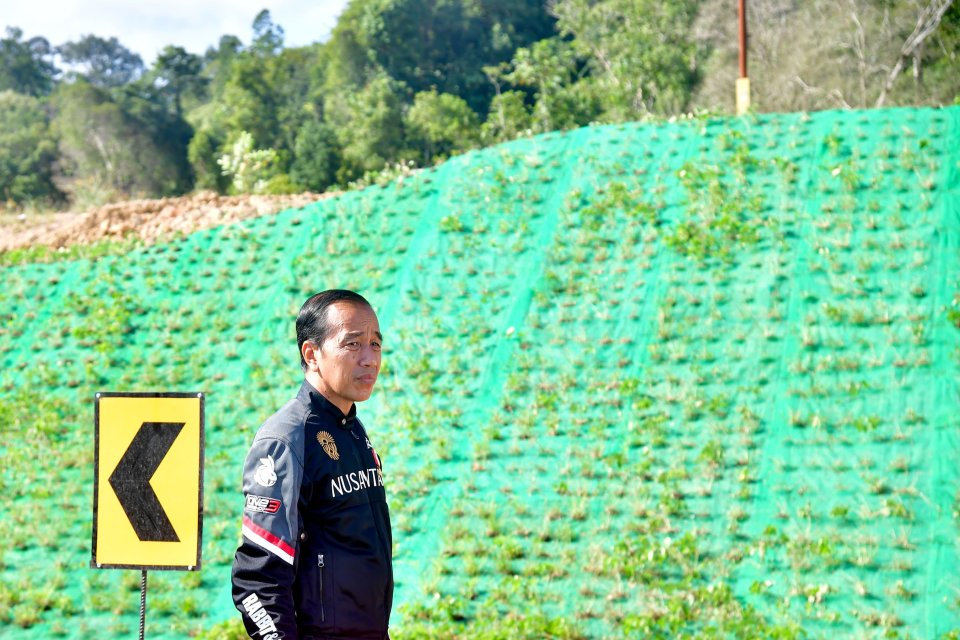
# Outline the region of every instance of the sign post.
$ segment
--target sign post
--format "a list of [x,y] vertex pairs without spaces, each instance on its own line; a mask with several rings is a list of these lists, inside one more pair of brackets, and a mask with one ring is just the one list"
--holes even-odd
[[204,419],[204,393],[135,393],[101,392],[95,395],[95,463],[91,568],[141,569],[140,640],[144,638],[146,602],[147,569],[199,571],[201,562]]
[[747,70],[747,11],[746,0],[738,0],[739,48],[739,54],[738,58],[739,66],[739,76],[736,81],[736,109],[738,115],[744,115],[749,109],[751,104],[750,91],[750,82]]
[[140,606],[139,631],[139,640],[144,640],[145,630],[146,597],[147,589],[147,570],[143,569],[141,572],[141,583]]

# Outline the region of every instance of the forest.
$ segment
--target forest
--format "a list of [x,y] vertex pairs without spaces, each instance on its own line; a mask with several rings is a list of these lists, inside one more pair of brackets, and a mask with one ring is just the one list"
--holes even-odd
[[[461,152],[523,136],[593,124],[731,113],[737,66],[737,4],[726,0],[660,2],[641,0],[351,0],[328,39],[305,47],[285,47],[283,27],[265,9],[255,16],[247,39],[228,34],[201,54],[171,43],[149,66],[115,36],[86,35],[77,41],[55,44],[8,24],[0,47],[0,208],[10,211],[81,209],[125,198],[169,196],[207,189],[225,193],[289,193],[349,188],[436,163]],[[760,0],[750,3],[748,50],[755,112],[778,112],[953,104],[960,99],[960,7],[951,0]]]

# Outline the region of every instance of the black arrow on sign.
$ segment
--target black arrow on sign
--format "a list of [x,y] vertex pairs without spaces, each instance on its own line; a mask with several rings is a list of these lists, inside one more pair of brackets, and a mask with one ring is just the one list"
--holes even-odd
[[186,423],[144,422],[109,478],[109,482],[114,491],[136,534],[141,541],[180,542],[150,483],[152,477]]

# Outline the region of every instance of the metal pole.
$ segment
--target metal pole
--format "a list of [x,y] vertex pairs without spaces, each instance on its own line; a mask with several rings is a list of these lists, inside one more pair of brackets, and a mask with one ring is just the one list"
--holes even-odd
[[739,76],[736,81],[736,106],[738,115],[743,115],[749,110],[751,100],[749,79],[747,71],[747,27],[746,0],[738,0],[739,28]]
[[141,575],[140,613],[139,636],[139,640],[144,640],[145,626],[146,597],[147,589],[147,570],[143,569]]
[[747,41],[746,8],[746,0],[738,0],[739,32],[739,77],[744,78],[748,77],[747,68]]

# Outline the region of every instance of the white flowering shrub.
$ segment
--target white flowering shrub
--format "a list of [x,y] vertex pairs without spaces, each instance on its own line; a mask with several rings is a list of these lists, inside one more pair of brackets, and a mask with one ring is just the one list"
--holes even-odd
[[272,149],[253,149],[254,142],[252,136],[248,131],[243,131],[234,143],[230,151],[222,155],[217,161],[223,175],[231,178],[231,183],[234,191],[238,193],[263,193],[277,160],[277,152]]

